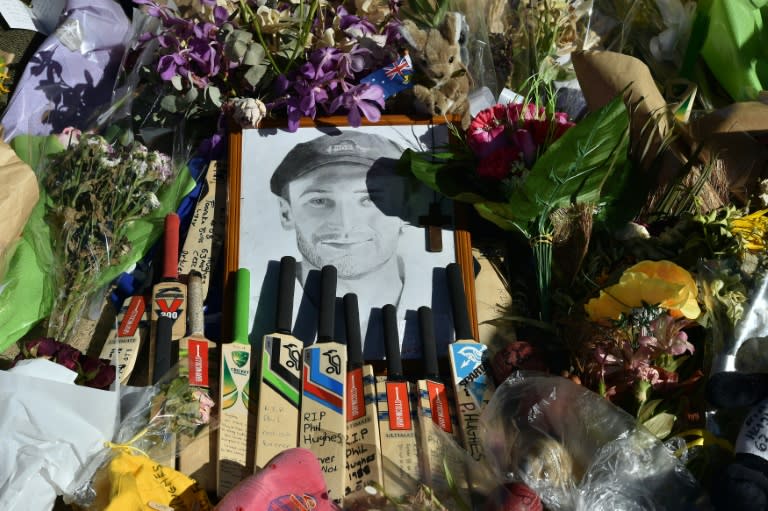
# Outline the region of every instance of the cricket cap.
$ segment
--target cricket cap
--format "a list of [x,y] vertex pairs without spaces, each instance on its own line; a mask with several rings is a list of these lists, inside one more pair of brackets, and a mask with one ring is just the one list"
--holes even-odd
[[273,173],[270,182],[271,191],[277,195],[282,195],[287,185],[292,181],[316,169],[330,165],[336,165],[350,167],[358,166],[368,169],[381,165],[394,168],[404,149],[388,138],[375,134],[350,130],[331,135],[324,135],[309,141],[297,144],[289,151]]

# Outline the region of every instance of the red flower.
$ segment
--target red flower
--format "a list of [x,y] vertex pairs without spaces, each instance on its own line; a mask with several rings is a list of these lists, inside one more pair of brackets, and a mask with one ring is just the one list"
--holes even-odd
[[515,147],[508,145],[499,148],[487,156],[481,159],[478,164],[477,171],[478,175],[493,179],[501,180],[507,177],[510,173],[512,165],[515,161],[519,160],[520,155],[520,151]]

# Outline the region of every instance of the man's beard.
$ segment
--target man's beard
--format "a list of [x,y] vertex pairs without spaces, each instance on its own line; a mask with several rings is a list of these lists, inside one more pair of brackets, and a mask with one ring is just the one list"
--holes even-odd
[[372,250],[366,250],[361,247],[346,253],[341,253],[329,258],[321,254],[323,250],[315,248],[320,244],[305,238],[301,233],[297,231],[297,244],[299,251],[308,263],[319,269],[326,265],[332,265],[336,267],[338,278],[351,279],[359,278],[380,268],[394,255],[394,251],[386,256],[378,253],[372,248],[377,246],[377,243],[366,243]]

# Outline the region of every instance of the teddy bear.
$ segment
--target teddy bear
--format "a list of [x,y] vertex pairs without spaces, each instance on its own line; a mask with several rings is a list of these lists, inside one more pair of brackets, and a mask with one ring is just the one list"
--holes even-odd
[[466,37],[466,33],[463,14],[457,12],[448,12],[438,28],[422,28],[413,21],[408,19],[403,21],[400,31],[407,45],[408,53],[414,69],[414,86],[411,90],[416,108],[421,112],[434,116],[457,115],[462,118],[462,126],[466,128],[470,120],[468,94],[470,90],[470,79],[466,65],[462,58]]
[[740,429],[735,445],[733,458],[716,476],[710,490],[713,504],[717,510],[733,510],[748,509],[754,511],[768,511],[768,373],[750,373],[735,371],[725,371],[712,374],[707,383],[707,401],[718,408],[738,408],[751,407]]

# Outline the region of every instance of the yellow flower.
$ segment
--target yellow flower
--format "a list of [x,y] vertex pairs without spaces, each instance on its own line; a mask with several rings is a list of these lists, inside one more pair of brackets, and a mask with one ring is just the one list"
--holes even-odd
[[643,261],[625,270],[618,283],[601,291],[599,297],[591,299],[584,307],[591,321],[606,319],[618,320],[621,314],[629,313],[633,308],[643,307],[643,304],[656,305],[668,310],[669,314],[675,317],[697,318],[701,313],[697,300],[698,291],[693,277],[683,268],[669,261]]
[[765,216],[768,212],[767,208],[742,217],[733,219],[730,223],[730,230],[733,235],[739,237],[743,242],[745,248],[749,251],[758,252],[766,250],[766,237],[768,234],[768,217]]

